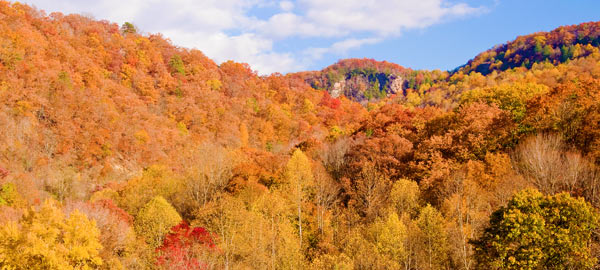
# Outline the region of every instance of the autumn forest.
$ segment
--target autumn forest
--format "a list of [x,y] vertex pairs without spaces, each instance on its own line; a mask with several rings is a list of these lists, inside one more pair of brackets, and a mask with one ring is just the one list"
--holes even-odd
[[388,62],[365,59],[344,59],[322,70],[260,76],[247,64],[230,61],[218,65],[199,50],[178,47],[162,34],[143,34],[131,22],[121,25],[84,16],[48,13],[23,4],[0,1],[0,269],[7,269],[387,269],[600,269],[600,22],[590,22],[527,35],[485,51],[455,70],[415,70]]

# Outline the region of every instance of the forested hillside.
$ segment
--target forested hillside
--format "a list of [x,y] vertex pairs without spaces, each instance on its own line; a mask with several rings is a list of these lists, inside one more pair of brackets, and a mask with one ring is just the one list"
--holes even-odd
[[546,62],[554,64],[563,63],[573,59],[582,58],[590,55],[599,53],[598,47],[600,46],[600,25],[596,22],[591,22],[578,25],[560,27],[550,32],[544,32],[518,37],[517,39],[506,44],[500,45],[477,56],[463,67],[460,70],[466,73],[476,71],[485,75],[495,71],[504,71],[511,68],[520,67],[531,68],[534,63],[541,62]]
[[413,70],[390,63],[364,59],[343,60],[323,70],[283,75],[258,76],[247,64],[228,62],[218,65],[199,51],[177,47],[160,34],[140,34],[133,24],[119,25],[78,15],[48,14],[23,4],[0,1],[0,269],[590,269],[599,267],[598,210],[600,206],[600,82],[599,23],[587,23],[523,37],[479,55],[463,67],[452,72]]

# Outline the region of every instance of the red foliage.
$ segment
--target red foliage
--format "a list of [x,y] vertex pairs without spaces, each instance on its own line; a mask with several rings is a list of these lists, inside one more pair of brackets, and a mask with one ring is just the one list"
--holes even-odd
[[108,199],[103,199],[96,201],[91,205],[95,208],[101,208],[106,209],[112,214],[122,220],[126,222],[130,225],[133,223],[133,217],[124,210],[118,207],[112,200]]
[[9,173],[9,171],[0,167],[0,179],[5,178]]
[[156,250],[160,255],[157,260],[157,265],[162,266],[166,266],[170,269],[208,269],[209,263],[205,260],[206,254],[215,250],[216,246],[211,235],[205,228],[199,227],[191,228],[187,222],[183,221],[181,223],[173,227],[170,232],[165,238],[162,245]]
[[340,60],[335,64],[328,67],[323,70],[326,72],[331,70],[335,70],[348,69],[348,70],[357,69],[373,68],[377,70],[384,71],[388,71],[393,72],[402,73],[409,70],[397,64],[384,61],[377,61],[373,59],[363,58],[352,58],[348,59],[344,59]]
[[339,99],[331,97],[331,96],[328,91],[324,91],[324,93],[319,105],[326,106],[332,109],[336,109],[341,105],[341,101]]

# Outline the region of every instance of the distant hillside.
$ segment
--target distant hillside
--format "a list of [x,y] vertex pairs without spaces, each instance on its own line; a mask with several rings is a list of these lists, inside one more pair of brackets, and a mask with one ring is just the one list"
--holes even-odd
[[355,101],[362,102],[380,100],[397,94],[402,95],[407,95],[406,90],[411,89],[418,89],[420,85],[438,80],[442,75],[440,72],[416,71],[393,63],[364,58],[365,59],[344,59],[320,71],[301,72],[294,75],[299,76],[314,88],[327,90],[334,97],[345,96]]
[[600,55],[600,22],[590,22],[577,25],[560,27],[550,32],[542,32],[519,37],[513,41],[495,47],[478,55],[466,64],[449,73],[438,71],[414,70],[389,62],[370,59],[344,59],[320,71],[300,72],[295,74],[314,88],[326,90],[334,97],[345,96],[352,100],[364,103],[368,101],[372,102],[391,97],[402,96],[406,99],[409,94],[424,96],[429,89],[441,88],[463,81],[458,77],[450,78],[457,73],[468,74],[472,72],[477,72],[483,75],[488,75],[494,71],[500,72],[515,68],[520,68],[524,71],[532,68],[536,63],[541,64],[548,63],[554,65],[593,55]]
[[[64,169],[89,170],[90,177],[106,176],[117,180],[121,172],[127,175],[155,162],[169,163],[179,154],[177,148],[187,144],[208,141],[218,145],[237,146],[244,144],[266,151],[284,152],[293,146],[316,135],[326,137],[331,126],[346,127],[350,118],[343,111],[363,110],[360,105],[338,100],[335,106],[323,101],[323,93],[310,88],[305,82],[278,75],[263,78],[256,75],[247,64],[228,62],[218,65],[199,51],[176,47],[159,34],[140,35],[131,24],[119,25],[105,21],[98,21],[79,15],[47,14],[23,4],[0,1],[0,130],[0,163],[15,174],[34,171],[45,166],[58,166]],[[248,142],[241,143],[240,126],[247,130]]]
[[563,63],[573,59],[581,58],[594,54],[599,54],[600,40],[600,22],[590,22],[577,25],[567,26],[560,27],[550,32],[541,32],[519,37],[513,41],[507,43],[496,47],[480,54],[458,70],[467,74],[474,71],[485,75],[495,71],[502,71],[517,67],[531,68],[534,63],[541,62],[548,62],[554,64]]

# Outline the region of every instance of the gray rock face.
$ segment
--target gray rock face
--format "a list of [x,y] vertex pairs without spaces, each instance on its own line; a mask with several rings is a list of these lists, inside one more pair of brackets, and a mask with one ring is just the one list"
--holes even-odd
[[404,80],[402,77],[398,76],[394,78],[393,78],[390,84],[390,86],[389,93],[394,94],[403,92],[403,88]]
[[[337,98],[341,96],[345,96],[356,101],[362,101],[366,99],[365,95],[365,91],[371,87],[373,87],[373,82],[370,82],[366,76],[362,76],[354,76],[335,82],[332,87],[328,90],[330,94],[333,98]],[[384,86],[380,86],[384,92],[388,95],[392,94],[403,93],[405,80],[401,76],[397,75],[390,75],[387,77],[388,83]]]
[[346,83],[346,82],[347,81],[344,80],[334,83],[333,87],[330,91],[330,95],[334,98],[336,98],[343,94]]

